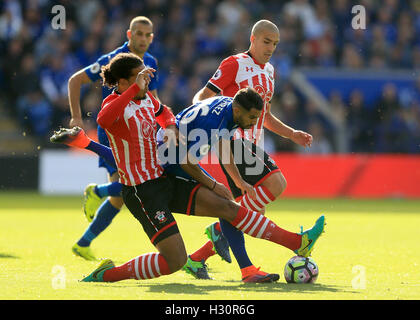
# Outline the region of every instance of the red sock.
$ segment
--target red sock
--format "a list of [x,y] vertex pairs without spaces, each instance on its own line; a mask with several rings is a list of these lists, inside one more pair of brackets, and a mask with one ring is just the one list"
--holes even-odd
[[190,256],[193,261],[199,261],[203,260],[205,261],[210,257],[216,254],[216,253],[213,249],[213,243],[209,240],[207,243],[202,246],[202,247],[192,254]]
[[72,141],[67,143],[65,143],[69,146],[85,149],[83,148],[86,148],[92,140],[87,136],[83,129],[82,129]]
[[166,261],[162,255],[158,253],[150,253],[139,256],[122,265],[105,271],[102,279],[106,282],[113,282],[128,279],[149,279],[158,277],[162,275],[167,275],[172,273],[169,269],[169,267]]
[[259,186],[255,188],[254,188],[256,192],[256,199],[252,200],[247,192],[242,198],[240,202],[241,206],[245,207],[253,211],[257,211],[258,212],[262,210],[266,205],[275,200],[275,198],[269,190],[269,189],[264,186]]
[[287,231],[279,227],[269,219],[263,215],[257,212],[248,210],[243,207],[239,208],[236,218],[230,223],[245,233],[254,237],[268,240],[275,243],[279,244],[292,250],[298,249],[301,245],[301,235]]

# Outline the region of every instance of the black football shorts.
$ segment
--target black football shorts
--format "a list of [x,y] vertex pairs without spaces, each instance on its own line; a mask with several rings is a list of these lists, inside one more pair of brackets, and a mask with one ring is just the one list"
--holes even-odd
[[162,240],[174,234],[180,233],[174,217],[172,213],[180,213],[190,215],[194,215],[195,209],[195,199],[198,189],[201,185],[195,181],[172,175],[164,175],[156,179],[150,180],[142,184],[134,186],[129,186],[123,185],[122,190],[122,194],[125,205],[133,215],[141,224],[144,230],[153,244],[155,245]]
[[[244,181],[255,187],[259,185],[273,173],[280,171],[280,170],[272,158],[262,149],[250,141],[243,139],[231,140],[231,149],[234,156],[234,160],[240,174]],[[219,158],[220,165],[227,179],[228,184],[235,199],[236,199],[242,195],[241,191],[235,184],[225,169],[221,159]]]

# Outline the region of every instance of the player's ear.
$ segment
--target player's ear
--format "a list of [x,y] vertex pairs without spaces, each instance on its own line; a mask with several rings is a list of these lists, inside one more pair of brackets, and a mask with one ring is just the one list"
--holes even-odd
[[131,36],[132,34],[130,29],[129,28],[126,32],[127,38],[129,41],[131,38]]
[[256,35],[252,34],[251,33],[250,40],[251,43],[255,41],[255,36]]
[[128,80],[123,78],[120,78],[118,81],[118,87],[124,90],[125,90],[126,87],[128,87]]
[[233,105],[232,103],[232,108],[234,116],[235,117],[237,117],[240,113],[240,109],[238,105],[239,104],[234,103]]

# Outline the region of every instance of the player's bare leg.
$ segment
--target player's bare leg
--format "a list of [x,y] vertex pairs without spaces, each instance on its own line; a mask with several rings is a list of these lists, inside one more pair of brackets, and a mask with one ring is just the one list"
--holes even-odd
[[280,171],[276,171],[276,172],[272,174],[259,185],[264,186],[265,186],[275,198],[276,198],[280,197],[282,193],[283,193],[287,186],[287,182],[285,178],[281,172]]
[[187,254],[184,242],[180,233],[177,233],[163,240],[156,244],[156,247],[166,260],[168,264],[170,271],[173,273],[181,269],[185,264],[187,260]]

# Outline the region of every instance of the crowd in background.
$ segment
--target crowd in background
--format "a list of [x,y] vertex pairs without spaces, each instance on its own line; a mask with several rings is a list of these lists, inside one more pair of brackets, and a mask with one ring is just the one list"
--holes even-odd
[[[290,1],[228,0],[203,0],[199,1],[177,0],[104,0],[75,1],[67,0],[3,0],[0,5],[0,82],[1,100],[25,130],[45,141],[53,129],[61,125],[68,126],[70,116],[67,93],[67,82],[72,73],[92,63],[101,55],[113,50],[124,43],[129,22],[134,16],[145,15],[154,22],[154,40],[149,52],[157,58],[159,63],[159,81],[158,94],[162,102],[172,107],[175,113],[191,104],[193,95],[205,84],[226,56],[248,50],[251,27],[258,19],[269,19],[279,27],[281,40],[271,60],[277,74],[275,94],[272,103],[273,112],[285,123],[313,134],[315,143],[309,152],[324,153],[335,152],[337,147],[333,138],[335,129],[314,106],[312,101],[303,98],[288,80],[292,69],[299,67],[344,68],[354,70],[373,69],[405,69],[417,74],[420,69],[420,0],[361,0],[356,2],[366,8],[368,28],[356,30],[351,27],[353,0],[294,0]],[[420,152],[420,78],[409,88],[398,90],[391,84],[385,85],[374,106],[366,106],[362,92],[356,89],[346,101],[338,90],[328,98],[335,111],[344,117],[350,152]],[[94,127],[96,115],[102,99],[98,84],[83,87],[82,106],[87,126]],[[54,30],[51,25],[52,17],[51,8],[58,4],[64,6],[66,11],[65,29]],[[270,139],[269,133],[266,140],[269,151],[302,151],[285,139]]]

